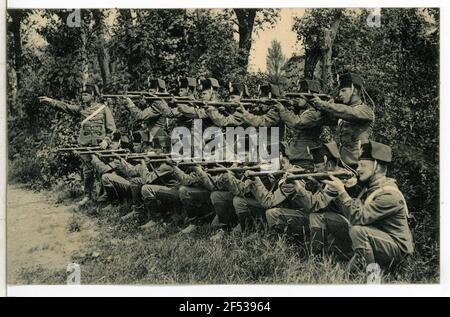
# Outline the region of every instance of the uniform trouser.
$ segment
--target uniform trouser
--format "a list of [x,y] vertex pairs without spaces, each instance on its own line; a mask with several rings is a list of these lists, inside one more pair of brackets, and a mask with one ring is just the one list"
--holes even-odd
[[242,230],[246,230],[247,228],[251,228],[254,224],[255,218],[264,218],[265,214],[265,210],[256,199],[236,196],[233,199],[233,204],[234,208],[239,220]]
[[267,210],[266,211],[266,217],[269,229],[274,231],[278,233],[285,233],[289,235],[294,235],[298,237],[305,237],[305,235],[309,234],[309,215],[304,211],[298,209],[282,208],[272,208]]
[[382,266],[387,267],[397,264],[405,257],[398,245],[389,234],[371,226],[363,226],[355,225],[350,228],[350,236],[353,248],[356,256],[364,260],[366,264],[377,263]]
[[142,203],[142,188],[145,184],[146,186],[146,181],[144,178],[140,177],[135,177],[131,179],[130,180],[130,188],[132,200],[132,203],[135,205]]
[[84,192],[85,196],[92,197],[92,193],[95,179],[95,172],[93,167],[91,163],[91,155],[89,154],[81,154],[80,157],[83,163],[82,172],[83,172],[84,188]]
[[349,232],[350,228],[350,223],[344,216],[335,212],[323,212],[321,213],[311,213],[309,217],[312,252],[317,253],[321,252],[327,240],[328,235],[332,236],[335,245],[343,254],[347,255],[352,249],[352,243]]
[[194,222],[199,220],[203,217],[207,215],[212,212],[212,207],[210,197],[210,193],[207,189],[196,187],[185,186],[181,186],[178,190],[178,196],[189,222]]
[[113,199],[126,200],[131,199],[132,196],[131,191],[131,182],[126,179],[114,173],[107,173],[103,174],[101,178],[102,184],[109,198]]
[[238,221],[237,216],[233,207],[233,200],[234,196],[231,192],[225,191],[213,191],[210,195],[210,199],[219,222],[219,226],[227,227],[230,228],[235,226]]
[[141,190],[142,198],[144,203],[144,207],[148,209],[151,214],[155,215],[166,214],[170,210],[169,205],[172,206],[175,204],[179,203],[178,192],[178,188],[174,187],[169,187],[161,185],[144,185]]

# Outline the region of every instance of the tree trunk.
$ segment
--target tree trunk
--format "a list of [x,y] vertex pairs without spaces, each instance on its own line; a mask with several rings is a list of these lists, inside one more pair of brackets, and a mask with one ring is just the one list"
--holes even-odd
[[321,52],[322,58],[322,80],[328,87],[332,87],[333,83],[332,68],[332,52],[333,44],[337,34],[339,27],[341,19],[341,13],[340,11],[336,14],[336,18],[331,27],[324,29],[324,36],[322,44]]
[[87,82],[88,84],[89,72],[89,63],[87,51],[86,46],[87,48],[87,34],[86,29],[88,26],[83,15],[86,12],[81,11],[82,19],[81,17],[80,38],[80,46],[79,50],[81,65],[80,64],[81,70],[81,75],[80,73],[81,83],[81,90],[85,89]]
[[[118,12],[120,12],[121,18],[124,24],[123,27],[125,28],[128,39],[132,37],[131,31],[133,28],[133,19],[131,9],[122,9]],[[136,81],[139,76],[138,72],[135,71],[135,62],[133,56],[132,47],[130,46],[128,51],[127,58],[127,67],[128,73],[131,77],[131,81]]]
[[14,60],[13,65],[16,75],[15,77],[17,90],[20,90],[21,86],[21,70],[23,62],[23,55],[21,33],[21,23],[23,19],[24,15],[21,10],[9,10],[9,14],[11,18],[10,29],[13,35],[13,56]]
[[239,65],[245,70],[247,70],[252,42],[252,37],[253,29],[257,11],[259,9],[233,9],[236,15],[238,22],[239,44]]
[[318,45],[310,49],[305,52],[304,77],[307,79],[313,79],[316,66],[321,56],[321,53],[320,48]]
[[103,10],[94,10],[94,18],[97,29],[97,49],[98,51],[97,56],[102,77],[103,87],[105,87],[109,84],[111,75],[110,71],[109,62],[110,61],[108,52],[105,45],[106,41],[106,35],[105,20],[104,22],[105,16]]

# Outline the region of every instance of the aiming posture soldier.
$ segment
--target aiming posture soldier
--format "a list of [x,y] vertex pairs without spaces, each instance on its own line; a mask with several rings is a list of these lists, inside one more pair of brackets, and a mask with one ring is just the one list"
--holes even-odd
[[364,88],[364,84],[363,80],[359,75],[352,73],[347,73],[339,77],[339,98],[343,104],[324,101],[319,98],[313,98],[312,103],[315,108],[339,120],[335,136],[335,140],[338,144],[340,148],[340,152],[343,162],[353,167],[357,167],[358,161],[360,144],[364,144],[368,143],[372,133],[373,124],[375,119],[374,110],[367,105],[363,103],[362,99]]
[[330,189],[338,194],[336,200],[348,223],[347,229],[350,237],[353,250],[355,254],[350,264],[350,268],[354,268],[363,263],[367,264],[376,263],[382,266],[386,267],[400,263],[405,257],[413,252],[414,247],[411,233],[408,224],[408,208],[404,197],[393,178],[386,178],[387,166],[392,161],[392,152],[389,146],[372,141],[362,146],[362,154],[359,159],[358,166],[359,181],[366,186],[359,198],[350,197],[342,181],[332,176],[332,180],[324,181]]
[[[172,111],[167,103],[163,100],[156,100],[151,102],[146,108],[142,110],[137,107],[131,99],[127,97],[125,103],[128,109],[136,121],[142,122],[143,126],[143,131],[141,140],[145,145],[145,149],[150,150],[158,149],[166,152],[169,145],[169,137],[166,131],[168,117],[172,116]],[[149,82],[149,93],[166,93],[166,85],[164,80],[160,79],[151,79]]]
[[[86,89],[83,90],[81,94],[82,103],[78,105],[69,104],[64,102],[47,97],[39,97],[40,102],[48,104],[55,107],[60,110],[72,115],[82,118],[81,126],[78,141],[79,146],[99,146],[103,149],[107,148],[111,142],[112,136],[116,129],[114,118],[110,110],[106,105],[98,103],[97,100],[100,94],[98,87],[95,85],[86,85]],[[92,197],[93,186],[95,178],[95,172],[92,166],[91,161],[92,156],[88,154],[79,155],[83,161],[84,191],[85,196],[78,205],[85,205]]]
[[[319,111],[313,108],[306,99],[298,99],[296,107],[301,108],[299,113],[288,109],[280,103],[275,105],[279,113],[281,119],[291,131],[292,137],[287,144],[285,152],[291,164],[298,165],[307,170],[313,169],[312,156],[308,153],[307,148],[316,148],[320,146],[322,142],[320,137],[324,126],[329,124],[329,120],[327,120],[327,116]],[[321,93],[321,83],[315,80],[300,80],[299,85],[300,93]]]
[[[319,195],[314,195],[314,191],[320,193],[323,189],[319,182],[313,180],[309,182],[296,180],[292,182],[283,182],[278,190],[272,194],[264,188],[260,188],[259,192],[260,200],[265,202],[264,206],[271,209],[266,209],[266,218],[270,229],[278,233],[285,233],[302,238],[304,233],[309,233],[309,214],[329,207],[330,199]],[[336,142],[331,142],[306,150],[312,155],[314,166],[314,172],[333,172],[339,170],[338,163],[340,159],[339,151]],[[275,206],[281,202],[281,206]]]

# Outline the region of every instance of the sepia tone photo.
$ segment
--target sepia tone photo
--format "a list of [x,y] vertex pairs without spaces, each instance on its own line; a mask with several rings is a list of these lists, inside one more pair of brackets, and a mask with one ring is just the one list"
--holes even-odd
[[155,285],[170,284],[436,284],[440,282],[439,205],[439,93],[440,9],[434,8],[264,8],[182,9],[8,9],[6,18],[8,175],[7,196],[7,284],[12,285],[47,284]]

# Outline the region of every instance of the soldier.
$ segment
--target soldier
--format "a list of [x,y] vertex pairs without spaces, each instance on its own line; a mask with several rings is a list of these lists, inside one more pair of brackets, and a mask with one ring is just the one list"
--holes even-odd
[[[166,153],[170,144],[169,139],[170,139],[166,131],[167,127],[167,118],[173,116],[172,111],[168,104],[163,100],[157,100],[152,102],[149,106],[142,110],[137,107],[130,98],[127,97],[125,104],[136,121],[142,122],[143,126],[142,142],[144,143],[147,150],[151,150],[158,149]],[[160,79],[153,79],[149,81],[149,89],[150,93],[166,93],[166,85],[164,80]]]
[[[214,78],[201,78],[198,83],[197,90],[201,92],[199,93],[200,100],[206,101],[219,101],[218,94],[218,90],[220,86],[218,81]],[[188,118],[195,119],[205,119],[203,124],[204,128],[212,125],[211,120],[207,120],[208,116],[204,108],[199,108],[188,105],[188,101],[186,104],[178,104],[177,111],[184,116]]]
[[354,269],[361,263],[369,264],[376,263],[384,267],[399,264],[407,255],[412,254],[414,248],[411,234],[408,223],[408,208],[404,196],[398,188],[394,179],[386,177],[387,165],[392,161],[392,152],[389,146],[372,141],[362,146],[362,154],[359,159],[358,166],[359,181],[364,184],[366,189],[358,199],[350,197],[342,181],[334,177],[328,181],[323,181],[338,195],[336,200],[349,223],[349,234],[355,255],[350,263],[350,268]]
[[338,124],[335,136],[335,140],[338,144],[340,148],[340,152],[343,162],[353,167],[357,166],[358,162],[359,148],[360,144],[364,144],[368,143],[372,133],[373,124],[375,119],[374,110],[368,106],[364,104],[361,98],[364,87],[363,79],[359,75],[352,73],[347,73],[339,77],[339,98],[343,104],[324,101],[319,98],[313,98],[312,103],[315,108],[330,115],[338,120]]
[[[210,105],[206,110],[206,113],[216,126],[221,127],[233,126],[232,127],[240,126],[243,124],[242,117],[242,112],[238,111],[234,111],[230,114],[224,115],[218,110],[222,110]],[[247,87],[245,84],[233,83],[229,82],[229,96],[228,98],[230,102],[234,102],[239,103],[242,98],[248,98],[249,95]],[[234,109],[238,110],[239,108]]]
[[[313,212],[317,212],[325,208],[329,208],[331,198],[314,195],[313,192],[319,193],[324,189],[316,182],[307,185],[316,187],[313,191],[306,189],[306,182],[297,180],[293,182],[285,182],[281,184],[279,189],[272,194],[263,188],[259,189],[260,200],[266,201],[264,206],[271,209],[266,209],[266,218],[270,229],[278,233],[286,233],[302,238],[303,234],[309,232],[309,214]],[[315,148],[309,149],[306,151],[312,155],[315,172],[337,171],[340,158],[339,151],[336,142],[330,142]],[[280,206],[276,207],[280,202],[284,203]]]
[[[111,144],[112,136],[116,129],[114,118],[109,108],[105,105],[97,102],[100,93],[97,85],[87,85],[81,94],[82,103],[79,105],[70,104],[44,96],[39,98],[40,102],[48,104],[69,114],[82,118],[81,126],[78,141],[79,146],[99,146],[104,150]],[[85,154],[80,156],[83,162],[84,190],[84,198],[80,201],[79,206],[86,204],[92,197],[93,187],[95,178],[95,174],[91,162],[91,155]]]
[[189,77],[185,77],[183,78],[179,78],[178,83],[178,96],[183,97],[191,97],[195,98],[196,96],[197,81],[195,78]]

